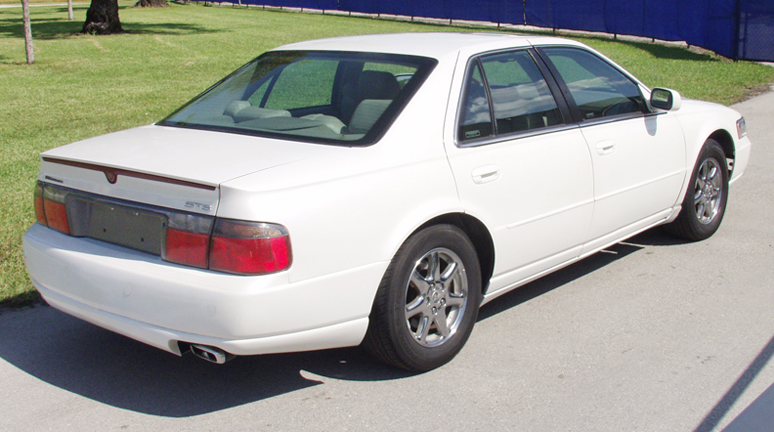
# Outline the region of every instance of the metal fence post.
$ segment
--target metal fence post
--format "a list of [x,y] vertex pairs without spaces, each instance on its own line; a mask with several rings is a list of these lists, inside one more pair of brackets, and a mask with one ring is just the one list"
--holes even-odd
[[733,47],[733,57],[736,62],[740,59],[740,54],[739,50],[741,42],[740,33],[741,9],[741,0],[735,0],[734,24]]

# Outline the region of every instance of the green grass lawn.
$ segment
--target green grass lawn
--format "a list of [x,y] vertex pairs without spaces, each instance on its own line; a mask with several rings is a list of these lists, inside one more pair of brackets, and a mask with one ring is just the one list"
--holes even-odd
[[[24,270],[21,248],[22,233],[33,223],[32,191],[39,165],[39,152],[77,140],[156,121],[232,70],[266,50],[285,43],[336,35],[409,31],[461,31],[451,27],[338,16],[274,12],[225,6],[175,5],[161,9],[131,8],[135,1],[121,1],[120,17],[127,34],[101,37],[76,34],[83,25],[87,4],[75,5],[75,21],[68,21],[66,3],[61,6],[31,8],[36,64],[26,66],[20,8],[0,9],[0,178],[4,205],[0,209],[0,304],[22,304],[37,299]],[[661,45],[617,41],[601,38],[578,38],[617,61],[649,85],[674,88],[685,96],[729,104],[743,99],[752,90],[774,81],[774,69],[747,62],[731,62],[709,55]]]

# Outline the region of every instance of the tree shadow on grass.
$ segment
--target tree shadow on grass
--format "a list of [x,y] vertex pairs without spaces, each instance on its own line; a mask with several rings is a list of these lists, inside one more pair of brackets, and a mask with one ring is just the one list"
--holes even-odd
[[[131,22],[121,22],[128,35],[184,35],[222,32],[225,30],[207,28],[196,24],[184,23],[139,23]],[[64,18],[40,18],[31,20],[33,40],[54,40],[80,36],[84,21],[70,21]],[[17,17],[5,17],[0,14],[0,37],[13,37],[20,38],[24,37],[22,21]],[[122,35],[112,35],[108,37],[119,37]]]
[[622,42],[649,53],[655,57],[660,59],[679,60],[706,62],[716,62],[720,61],[718,57],[708,54],[691,51],[685,48],[668,46],[662,45],[655,43],[627,42]]
[[[73,21],[69,21],[65,18],[61,19],[31,19],[33,41],[38,40],[46,40],[61,39],[73,36],[77,34],[83,26],[83,22]],[[23,27],[21,20],[15,19],[0,19],[0,37],[24,38]]]
[[[580,34],[574,33],[557,35],[550,31],[544,31],[538,30],[534,33],[550,36],[562,36],[574,39],[589,40],[621,44],[630,46],[646,52],[656,58],[666,60],[680,60],[708,62],[720,61],[716,56],[709,52],[705,53],[692,51],[683,46],[665,45],[663,41],[651,42],[647,42],[635,40],[615,39],[610,35],[588,34]],[[647,38],[647,36],[634,36],[637,37]]]
[[208,33],[221,33],[230,31],[223,29],[215,29],[203,27],[195,24],[181,23],[146,23],[122,22],[122,25],[128,34],[153,35],[182,35]]

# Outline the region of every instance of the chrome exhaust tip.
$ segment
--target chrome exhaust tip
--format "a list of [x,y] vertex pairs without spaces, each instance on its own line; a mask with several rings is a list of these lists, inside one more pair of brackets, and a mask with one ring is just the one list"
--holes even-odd
[[190,351],[196,356],[208,362],[219,364],[223,364],[235,357],[234,356],[220,349],[215,347],[197,344],[190,344]]

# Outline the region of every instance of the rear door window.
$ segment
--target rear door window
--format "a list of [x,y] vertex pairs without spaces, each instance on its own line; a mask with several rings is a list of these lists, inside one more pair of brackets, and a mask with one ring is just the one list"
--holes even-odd
[[493,132],[492,122],[489,102],[484,80],[481,71],[480,64],[477,62],[472,65],[472,69],[468,75],[463,100],[463,106],[461,114],[459,136],[460,141],[491,136]]
[[529,53],[524,51],[485,56],[481,61],[490,91],[498,134],[505,134],[542,128],[555,125],[561,123],[561,116],[557,105],[543,76]]
[[460,112],[458,140],[462,142],[493,136],[501,136],[515,133],[533,131],[564,123],[562,115],[554,97],[541,71],[529,51],[514,51],[483,56],[473,61],[469,67]]

